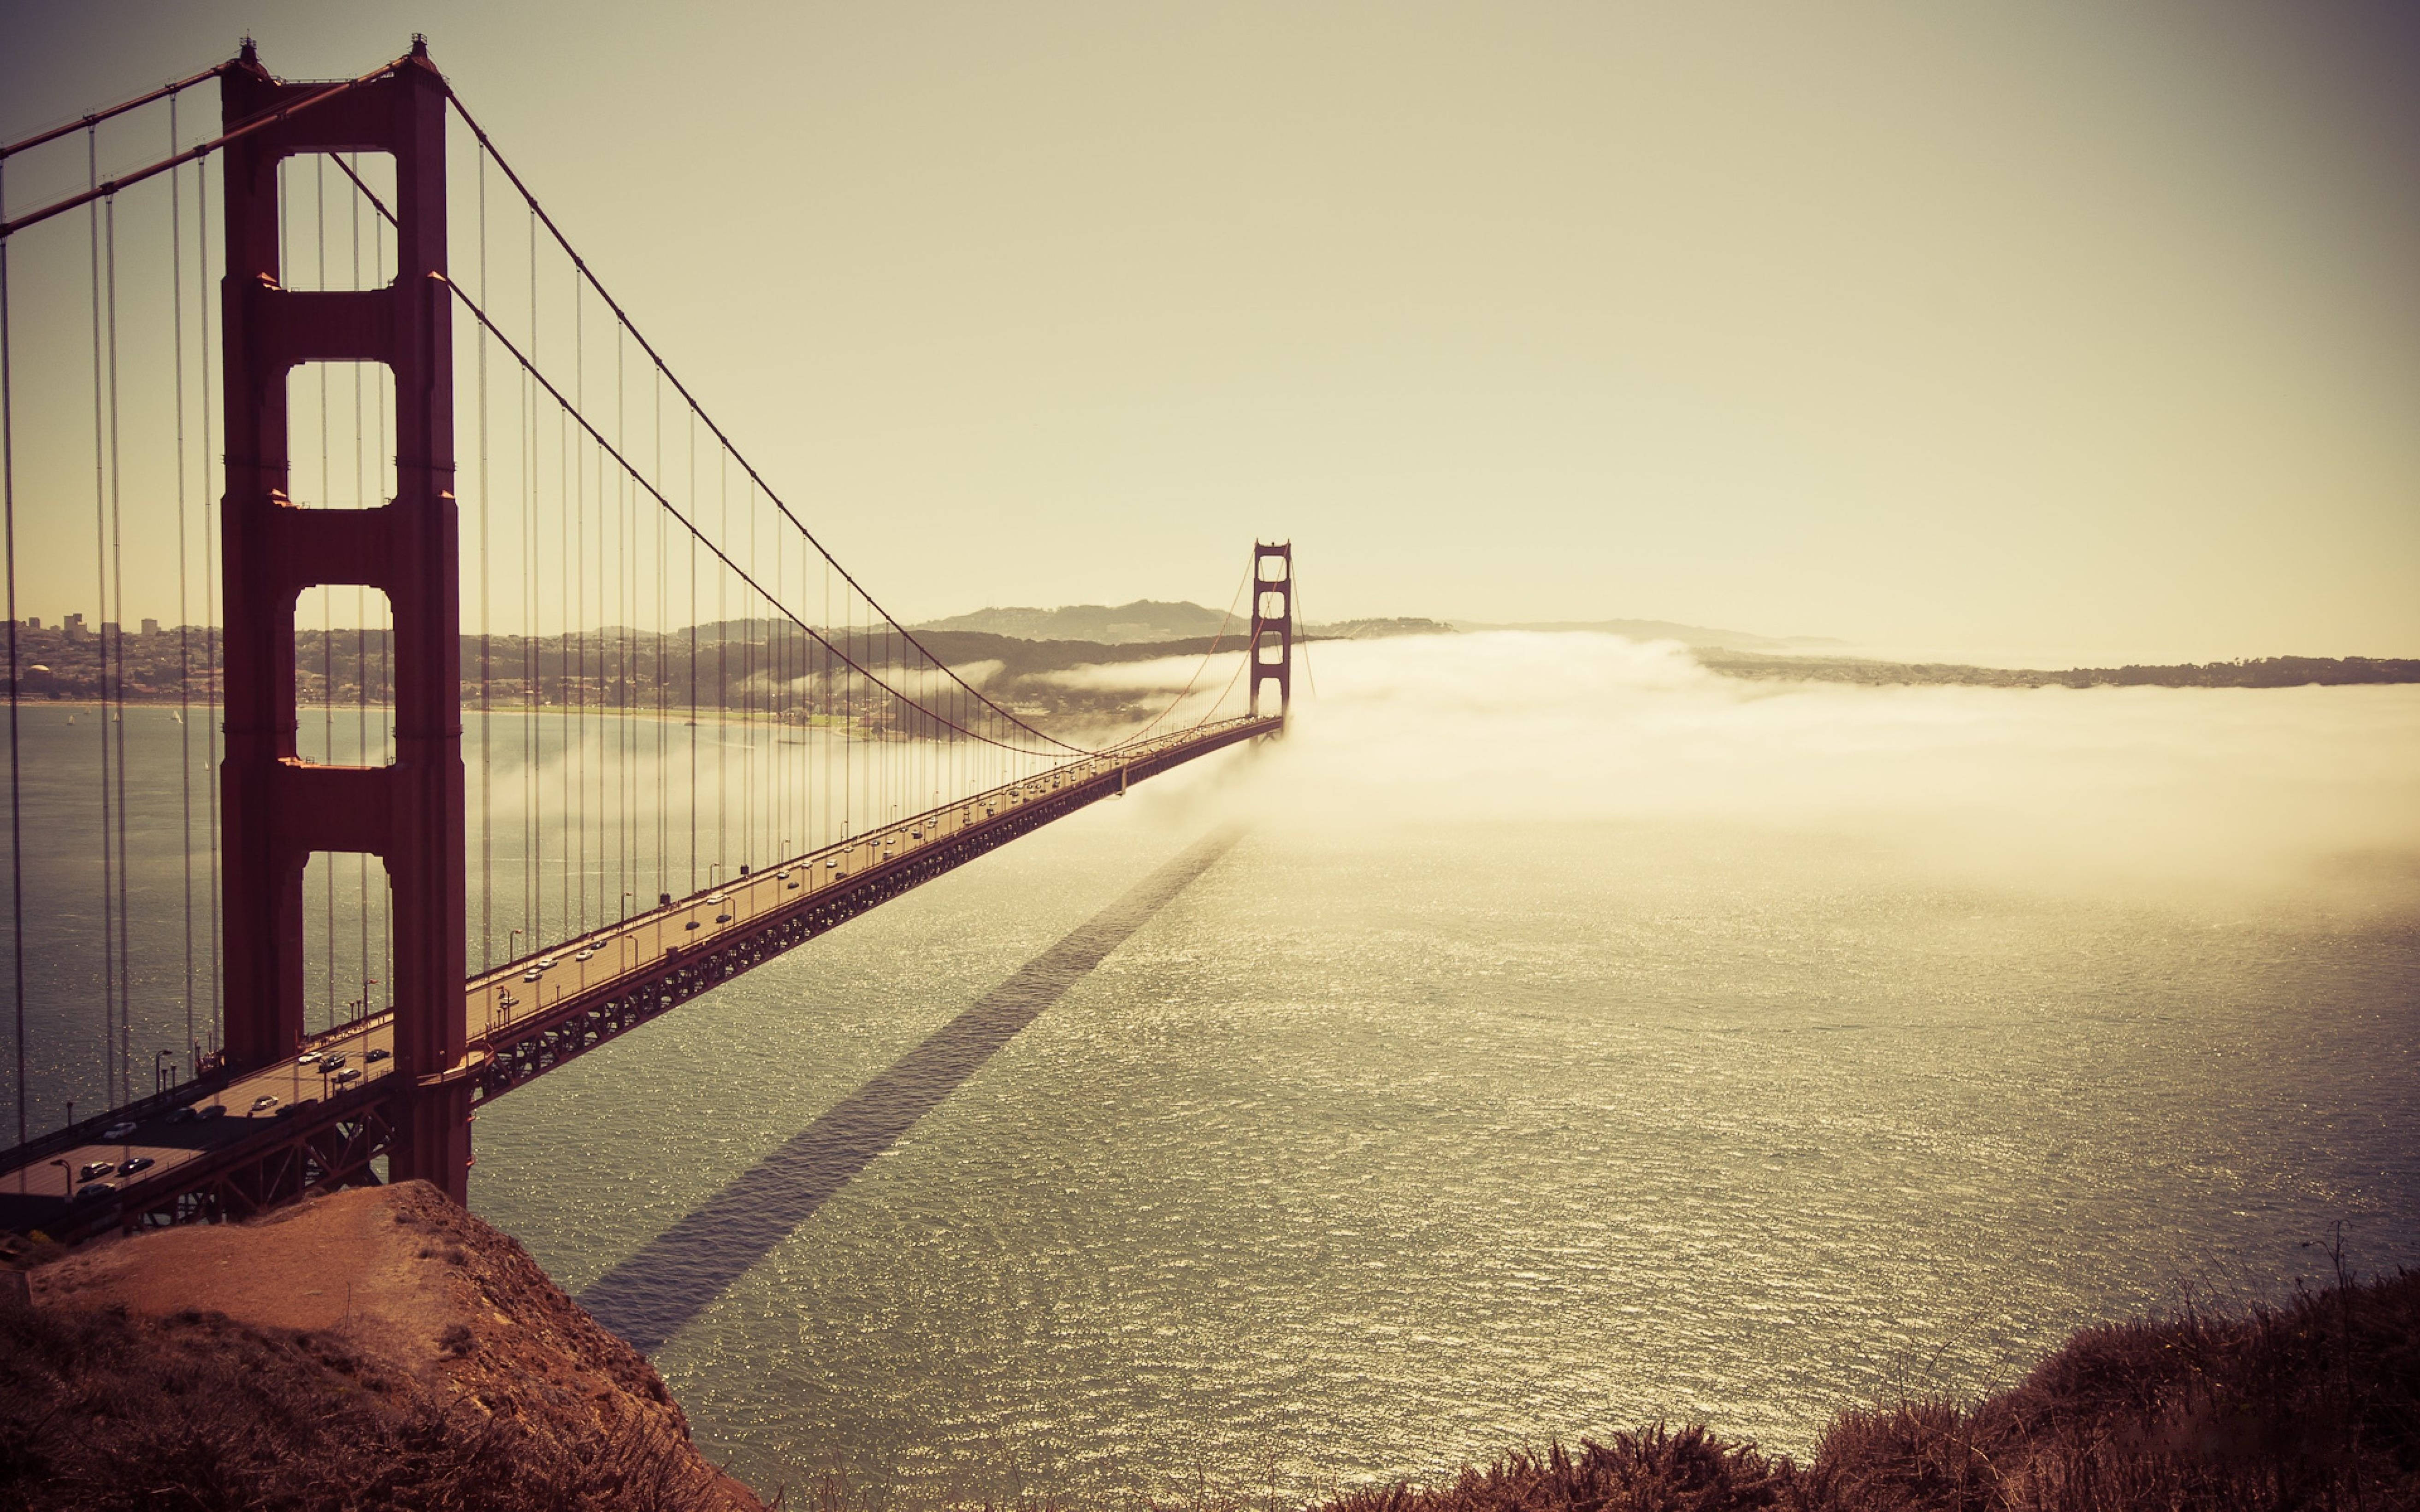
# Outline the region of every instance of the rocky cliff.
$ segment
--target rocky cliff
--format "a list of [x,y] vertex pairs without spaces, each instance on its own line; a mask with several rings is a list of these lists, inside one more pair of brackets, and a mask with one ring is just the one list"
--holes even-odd
[[762,1504],[696,1452],[684,1416],[647,1361],[579,1310],[516,1242],[417,1182],[326,1196],[249,1225],[182,1227],[97,1243],[32,1268],[27,1307],[0,1293],[0,1506],[75,1508],[131,1505],[462,1508],[629,1507],[751,1512]]

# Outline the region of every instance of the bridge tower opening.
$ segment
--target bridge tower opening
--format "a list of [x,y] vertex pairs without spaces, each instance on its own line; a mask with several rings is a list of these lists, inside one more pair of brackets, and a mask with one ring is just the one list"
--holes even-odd
[[[454,494],[452,312],[447,272],[445,85],[416,39],[411,57],[386,77],[312,101],[327,86],[274,81],[248,43],[221,78],[224,129],[271,120],[226,145],[225,164],[224,411],[226,461],[224,539],[225,753],[221,774],[224,803],[225,1047],[237,1071],[291,1057],[305,1029],[304,868],[313,852],[368,852],[382,858],[391,881],[397,1136],[390,1150],[390,1175],[428,1180],[459,1202],[467,1196],[470,1091],[461,989],[465,975],[465,779],[461,753],[458,515]],[[305,761],[297,750],[296,609],[304,591],[336,585],[376,588],[392,605],[394,731],[391,765]],[[392,160],[396,244],[393,281],[365,289],[290,289],[280,255],[282,162],[313,153],[383,153]],[[392,497],[358,507],[301,507],[289,480],[288,374],[312,362],[380,363],[393,378],[395,467]]]
[[1290,707],[1291,656],[1294,628],[1291,543],[1256,543],[1252,573],[1253,604],[1249,645],[1249,712],[1257,717],[1263,709],[1262,689],[1264,683],[1277,684],[1280,715],[1282,718]]

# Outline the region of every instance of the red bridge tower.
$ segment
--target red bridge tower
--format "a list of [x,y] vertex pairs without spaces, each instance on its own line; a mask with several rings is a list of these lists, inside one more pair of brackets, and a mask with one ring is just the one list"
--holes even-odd
[[[465,814],[460,737],[458,533],[447,251],[444,85],[417,38],[411,56],[387,74],[229,143],[225,161],[224,386],[226,467],[224,527],[225,751],[224,769],[225,1044],[238,1071],[291,1056],[304,1026],[303,866],[315,851],[371,853],[383,858],[391,888],[396,1098],[391,1176],[427,1179],[460,1202],[470,1158],[465,1022]],[[338,766],[302,761],[297,747],[295,615],[300,593],[317,585],[369,585],[388,596],[394,624],[395,761],[390,766]],[[357,291],[292,291],[281,285],[279,162],[291,155],[360,151],[394,157],[398,275],[389,286]],[[291,369],[317,361],[381,363],[395,379],[396,496],[377,508],[298,507],[288,490],[287,381]],[[325,86],[275,82],[248,43],[222,79],[224,124],[228,130],[304,101]]]
[[1281,717],[1290,706],[1291,647],[1294,631],[1292,587],[1291,543],[1265,544],[1256,542],[1252,573],[1254,596],[1249,646],[1250,667],[1249,710],[1257,717],[1262,709],[1261,690],[1264,682],[1277,683]]

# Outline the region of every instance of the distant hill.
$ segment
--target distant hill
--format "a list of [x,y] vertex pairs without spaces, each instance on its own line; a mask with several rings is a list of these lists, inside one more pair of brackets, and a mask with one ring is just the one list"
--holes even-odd
[[1616,619],[1591,622],[1536,622],[1513,624],[1486,624],[1457,620],[1452,626],[1463,631],[1518,630],[1547,632],[1599,632],[1642,640],[1676,640],[1694,649],[1776,651],[1792,648],[1845,644],[1837,639],[1815,637],[1775,638],[1731,630],[1657,621]]
[[1839,682],[1872,686],[1935,685],[2012,687],[2123,687],[2273,688],[2292,687],[2420,683],[2420,659],[2401,658],[2281,656],[2207,664],[2144,665],[2057,671],[1986,668],[1957,664],[1887,662],[1859,658],[1765,656],[1712,648],[1696,658],[1708,669],[1735,677],[1790,681]]
[[[1113,646],[1204,639],[1219,632],[1223,613],[1193,603],[1140,600],[1121,606],[1078,605],[1055,608],[995,607],[914,625],[915,631],[957,631],[1038,641],[1082,641]],[[1649,620],[1497,624],[1404,617],[1353,620],[1303,626],[1306,633],[1322,638],[1358,639],[1485,630],[1591,631],[1641,640],[1677,640],[1692,648],[1745,651],[1777,651],[1844,644],[1827,638],[1776,638],[1730,630]]]
[[1353,620],[1316,625],[1307,625],[1302,627],[1304,635],[1320,639],[1366,640],[1407,636],[1452,634],[1456,628],[1452,624],[1415,616]]
[[1078,605],[1047,609],[1022,607],[993,608],[918,625],[915,630],[959,631],[1004,636],[1032,640],[1071,640],[1117,645],[1178,640],[1214,636],[1221,626],[1223,612],[1190,603],[1140,600],[1121,606]]

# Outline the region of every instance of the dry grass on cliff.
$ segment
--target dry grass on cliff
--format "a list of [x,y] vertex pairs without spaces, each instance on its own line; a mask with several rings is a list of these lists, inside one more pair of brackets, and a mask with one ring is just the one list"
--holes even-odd
[[35,1509],[393,1507],[442,1512],[589,1507],[648,1509],[690,1506],[684,1469],[662,1443],[640,1438],[577,1457],[516,1423],[442,1404],[407,1376],[380,1367],[335,1331],[313,1335],[245,1327],[214,1314],[188,1313],[162,1319],[103,1310],[0,1315],[0,1507]]
[[1330,1503],[1325,1512],[2402,1512],[2420,1507],[2420,1273],[2360,1284],[2347,1280],[2283,1305],[2228,1319],[2196,1313],[2084,1329],[2011,1390],[1973,1404],[1910,1400],[1840,1415],[1806,1467],[1715,1438],[1702,1428],[1650,1429],[1541,1455],[1514,1454],[1443,1487],[1366,1489]]

